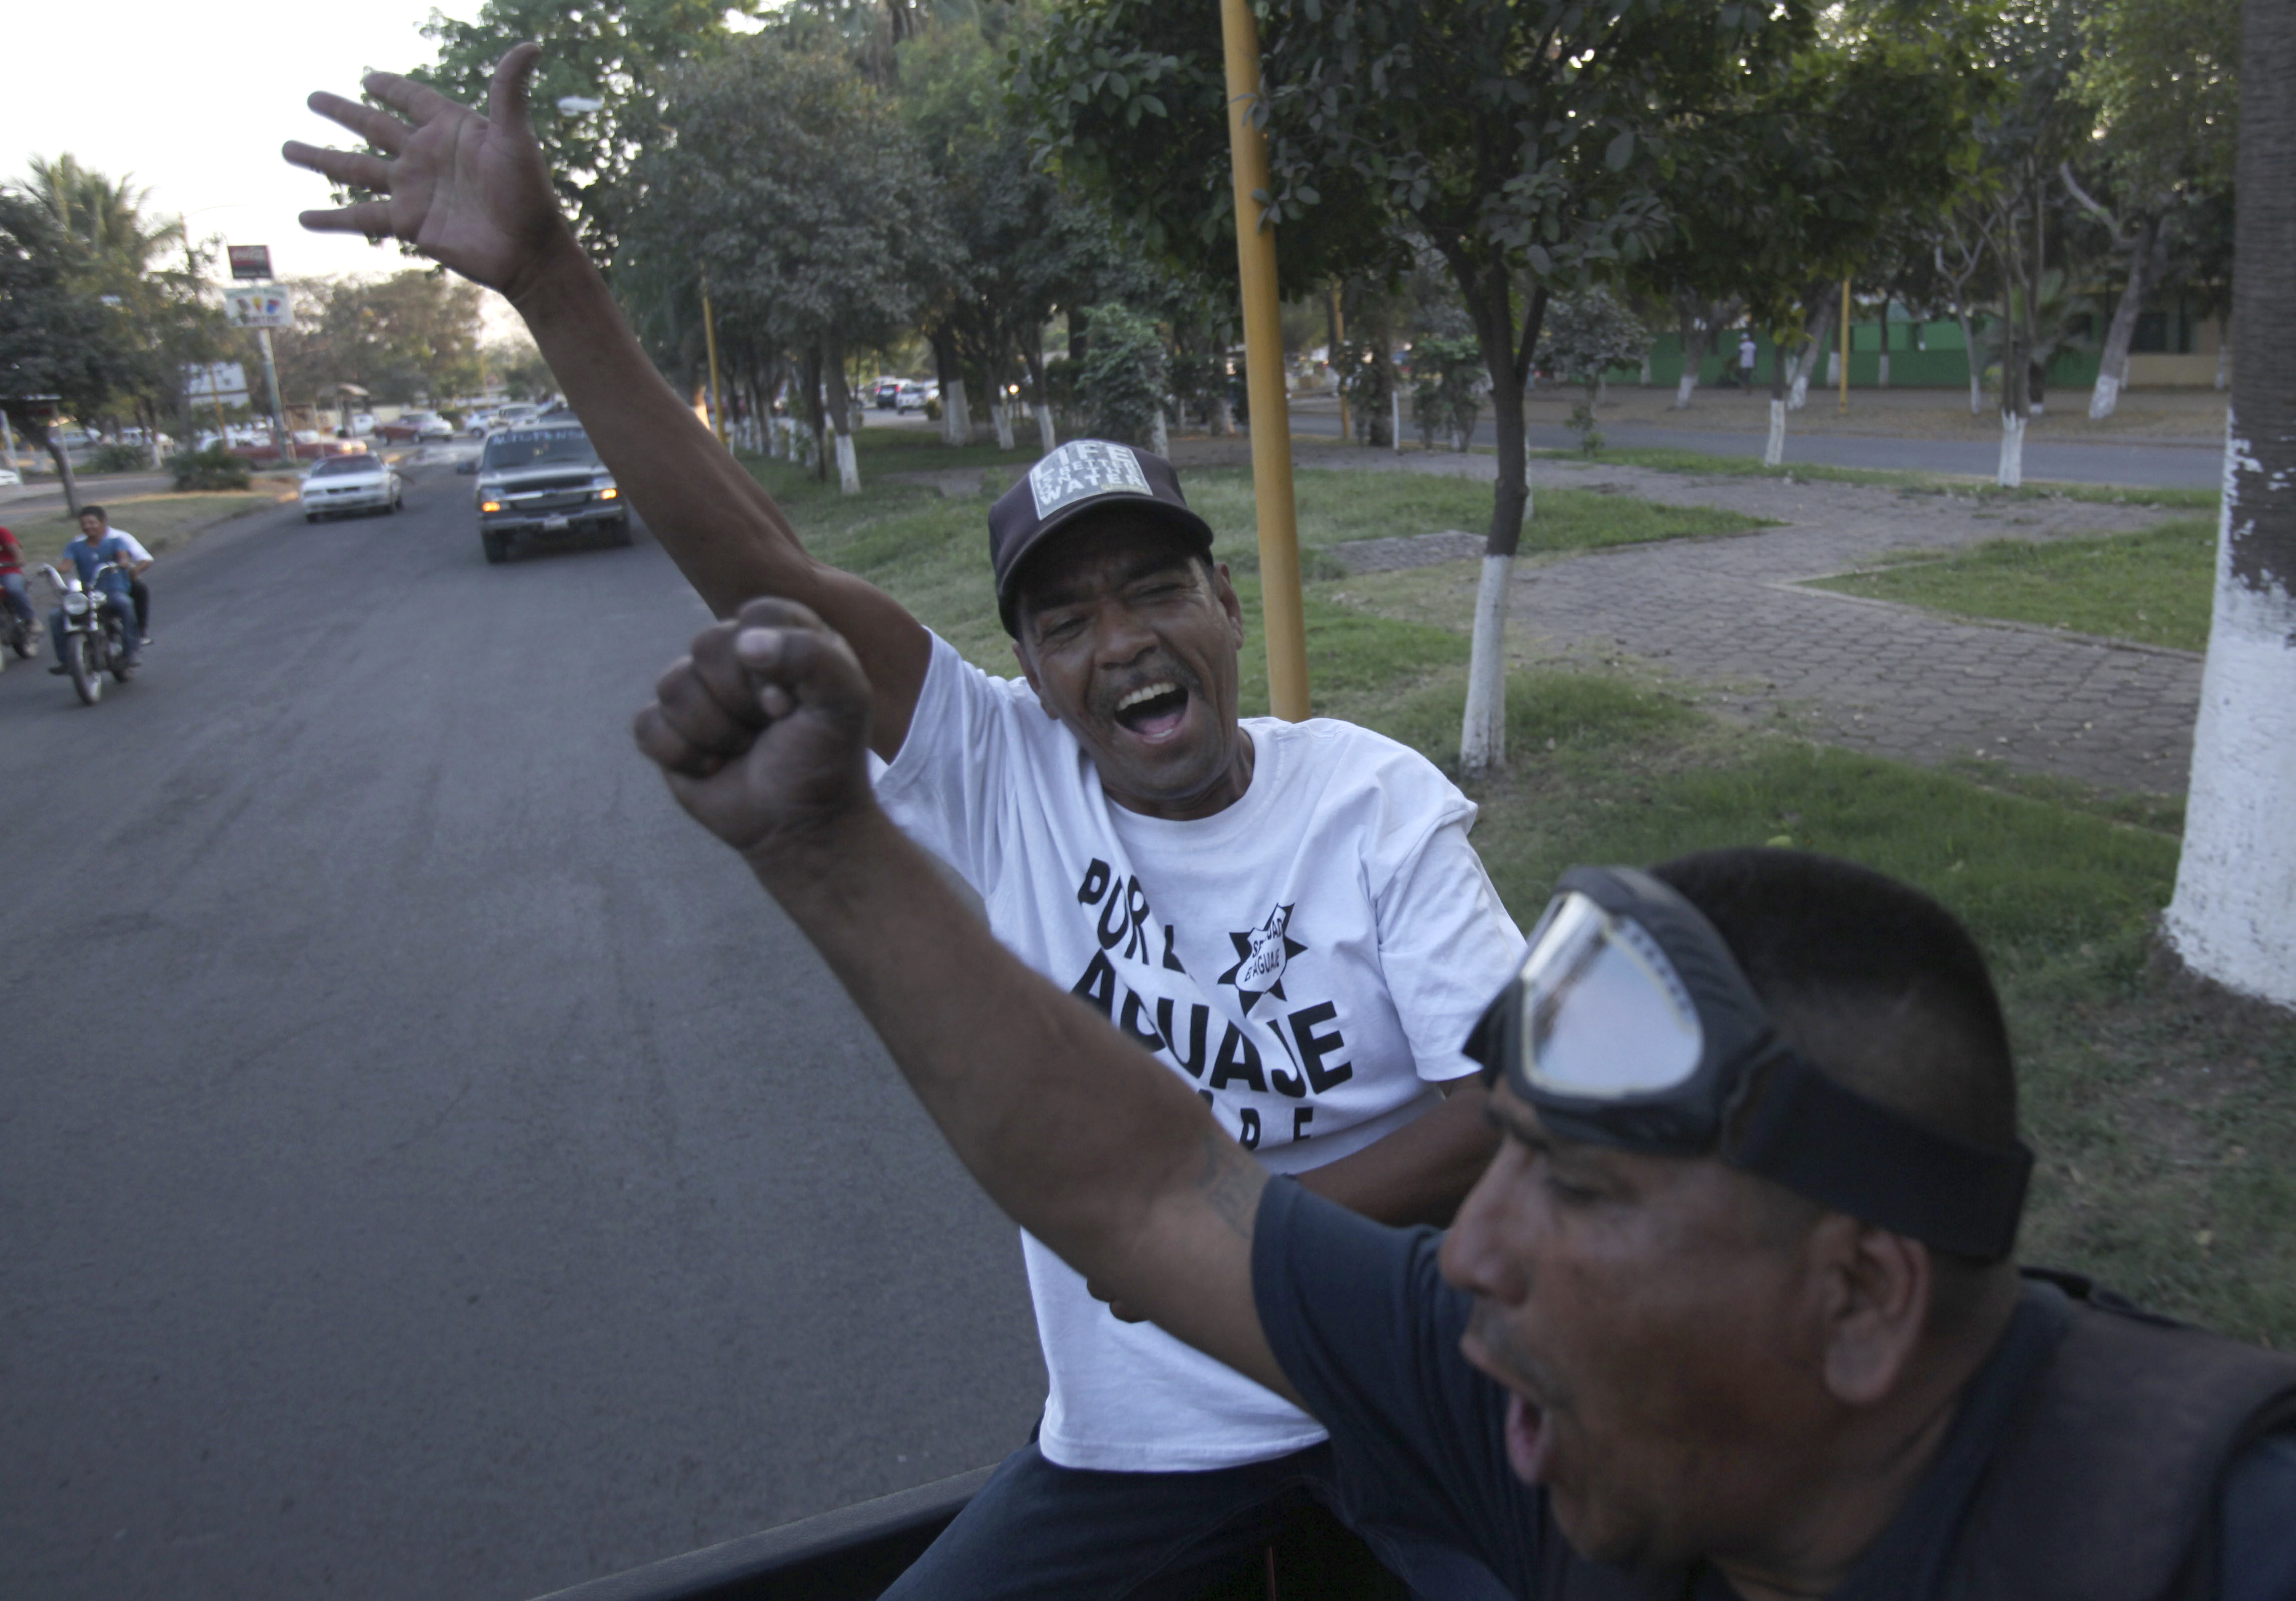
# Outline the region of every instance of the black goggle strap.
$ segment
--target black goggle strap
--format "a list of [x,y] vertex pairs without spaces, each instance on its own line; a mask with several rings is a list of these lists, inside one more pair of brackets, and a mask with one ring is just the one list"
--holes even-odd
[[1976,1146],[1906,1119],[1818,1071],[1796,1053],[1782,1049],[1774,1057],[1759,1102],[1735,1136],[1726,1136],[1722,1158],[1730,1164],[1771,1179],[1820,1204],[1957,1256],[1989,1262],[2007,1257],[2014,1244],[2033,1155],[2021,1143],[2002,1151]]

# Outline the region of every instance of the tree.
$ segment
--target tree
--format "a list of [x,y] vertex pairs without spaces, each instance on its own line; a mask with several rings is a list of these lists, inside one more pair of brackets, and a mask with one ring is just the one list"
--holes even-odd
[[968,374],[983,382],[1001,447],[1013,448],[1011,389],[1015,377],[1024,378],[1043,450],[1056,443],[1042,345],[1042,327],[1062,308],[1078,312],[1095,302],[1123,300],[1140,287],[1141,271],[1117,241],[1106,208],[1068,191],[1033,157],[1029,124],[1004,91],[995,38],[983,28],[953,22],[914,36],[899,48],[902,110],[941,188],[955,247],[923,318],[939,367],[947,442],[969,443]]
[[[1489,385],[1500,453],[1462,737],[1462,765],[1477,772],[1504,759],[1504,597],[1529,503],[1522,395],[1547,298],[1610,275],[1665,236],[1658,185],[1677,127],[1774,68],[1812,29],[1807,0],[1761,8],[1696,0],[1632,0],[1590,9],[1570,0],[1302,0],[1262,7],[1263,97],[1254,114],[1268,130],[1272,220],[1284,230],[1279,264],[1294,296],[1371,259],[1393,264],[1406,227],[1447,262],[1467,310]],[[1087,0],[1068,8],[1015,81],[1034,92],[1063,168],[1088,176],[1119,204],[1138,208],[1163,240],[1211,241],[1229,224],[1218,34],[1195,12],[1144,0]]]
[[889,344],[914,320],[955,250],[937,186],[914,137],[890,102],[839,53],[796,47],[768,33],[738,42],[716,59],[686,65],[668,80],[662,135],[632,170],[647,200],[630,227],[625,258],[642,257],[659,282],[707,283],[721,330],[760,348],[799,351],[818,440],[824,388],[843,489],[859,489],[844,369],[848,349]]
[[484,104],[494,64],[510,46],[528,39],[541,43],[545,51],[531,89],[535,131],[578,236],[602,267],[610,266],[636,199],[632,187],[632,164],[656,136],[667,74],[682,62],[717,54],[734,40],[726,19],[757,14],[755,0],[488,0],[468,22],[434,10],[421,31],[439,47],[435,62],[407,74],[464,104]]
[[2177,887],[2164,923],[2168,942],[2193,970],[2234,990],[2296,1007],[2296,10],[2279,0],[2247,0],[2243,20],[2234,321],[2243,354],[2233,375],[2217,583]]
[[185,366],[217,359],[232,348],[231,335],[208,294],[207,279],[214,251],[192,243],[180,218],[148,216],[149,193],[126,177],[116,179],[81,167],[68,152],[50,160],[32,157],[26,191],[52,217],[65,244],[65,279],[73,291],[101,305],[112,327],[117,363],[114,391],[89,410],[90,421],[128,412],[144,430],[151,465],[160,465],[161,423],[184,427]]
[[338,382],[357,383],[382,403],[401,404],[468,392],[480,387],[485,369],[480,357],[481,294],[475,283],[438,271],[415,268],[378,278],[297,281],[293,285],[297,325],[275,334],[275,348],[283,396],[309,397]]
[[2112,415],[2126,375],[2130,344],[2144,300],[2166,277],[2169,255],[2186,214],[2205,231],[2213,201],[2229,197],[2234,157],[2240,21],[2239,0],[2091,0],[2080,21],[2084,50],[2070,86],[2094,119],[2094,132],[2078,159],[2103,198],[2090,194],[2069,160],[2060,170],[2068,193],[2105,228],[2112,250],[2126,259],[2124,288],[2102,349],[2089,413],[2096,420]]
[[1538,365],[1561,381],[1580,384],[1586,399],[1574,409],[1570,423],[1579,431],[1582,451],[1592,456],[1603,443],[1596,427],[1595,406],[1603,375],[1613,368],[1637,365],[1651,344],[1648,333],[1634,312],[1609,290],[1598,288],[1559,299],[1550,306],[1546,329],[1535,358]]
[[0,404],[13,427],[49,452],[65,488],[68,506],[76,516],[80,505],[68,456],[50,429],[55,407],[83,416],[92,415],[133,372],[135,353],[123,343],[121,325],[95,298],[76,291],[70,280],[75,259],[71,242],[41,203],[0,190]]

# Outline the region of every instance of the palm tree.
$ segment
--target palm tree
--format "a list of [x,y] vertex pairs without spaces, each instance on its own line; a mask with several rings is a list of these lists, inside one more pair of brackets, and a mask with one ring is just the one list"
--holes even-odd
[[2234,313],[2239,353],[2234,374],[2213,620],[2195,738],[2183,852],[2164,932],[2191,969],[2234,990],[2296,1007],[2296,8],[2284,0],[2245,0],[2243,25]]

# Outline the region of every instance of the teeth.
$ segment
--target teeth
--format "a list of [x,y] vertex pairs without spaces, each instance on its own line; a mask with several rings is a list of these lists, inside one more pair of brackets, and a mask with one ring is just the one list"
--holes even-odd
[[1161,695],[1177,692],[1179,686],[1171,681],[1158,681],[1143,686],[1128,694],[1119,702],[1115,710],[1119,712]]

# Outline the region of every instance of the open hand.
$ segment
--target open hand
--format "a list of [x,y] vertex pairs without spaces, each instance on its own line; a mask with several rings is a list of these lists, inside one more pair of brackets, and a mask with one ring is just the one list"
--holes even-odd
[[716,624],[696,637],[690,655],[673,665],[656,684],[656,702],[638,713],[634,732],[640,749],[662,768],[673,793],[688,812],[725,842],[748,855],[827,825],[870,803],[866,757],[871,689],[858,661],[844,640],[808,609],[791,601],[764,599],[749,602],[734,621]]
[[309,107],[367,141],[384,155],[324,149],[291,140],[282,150],[286,160],[342,184],[387,194],[388,198],[333,209],[304,211],[299,219],[306,228],[396,237],[464,275],[516,300],[553,245],[572,240],[557,206],[528,111],[528,86],[541,47],[528,42],[508,51],[496,67],[485,117],[399,75],[377,72],[363,79],[366,91],[401,114],[398,117],[323,91],[309,96]]

